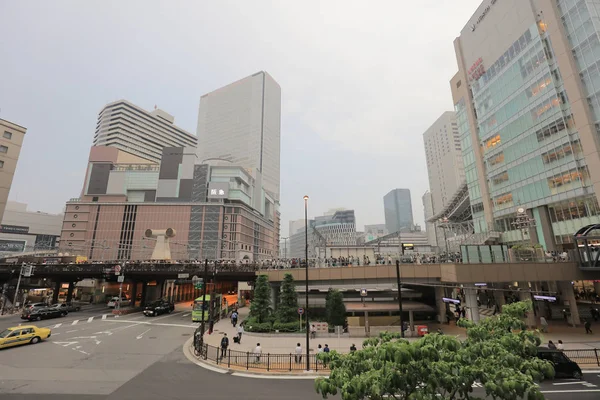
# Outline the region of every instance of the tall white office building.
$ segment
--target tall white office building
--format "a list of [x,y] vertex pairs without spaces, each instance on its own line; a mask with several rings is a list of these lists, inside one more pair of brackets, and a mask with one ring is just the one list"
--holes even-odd
[[201,96],[197,129],[198,143],[197,157],[200,161],[210,159],[223,159],[246,168],[255,176],[255,172],[260,172],[264,188],[278,200],[280,192],[280,138],[281,116],[281,89],[277,82],[266,72],[262,71]]
[[100,111],[93,141],[93,146],[103,146],[116,147],[123,151],[155,163],[160,163],[164,147],[197,147],[197,139],[194,135],[174,125],[174,117],[159,108],[149,112],[125,100],[119,100],[108,104]]
[[460,136],[458,130],[455,113],[451,111],[448,111],[443,113],[423,135],[426,157],[430,189],[434,214],[441,212],[451,199],[465,179],[464,168],[462,158]]

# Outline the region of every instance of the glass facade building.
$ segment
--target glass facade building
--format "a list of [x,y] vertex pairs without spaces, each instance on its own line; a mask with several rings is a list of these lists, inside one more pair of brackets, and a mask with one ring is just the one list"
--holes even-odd
[[411,198],[409,189],[394,189],[384,196],[384,203],[385,225],[388,232],[392,233],[400,231],[411,231],[414,225]]
[[484,1],[455,42],[459,71],[451,82],[462,148],[465,171],[476,232],[501,231],[501,242],[516,243],[523,240],[521,233],[513,224],[517,208],[525,208],[535,223],[526,239],[538,243],[549,250],[572,247],[572,234],[582,226],[600,222],[597,194],[599,188],[598,154],[600,103],[595,95],[600,96],[600,43],[598,39],[600,1],[523,0],[518,2]]

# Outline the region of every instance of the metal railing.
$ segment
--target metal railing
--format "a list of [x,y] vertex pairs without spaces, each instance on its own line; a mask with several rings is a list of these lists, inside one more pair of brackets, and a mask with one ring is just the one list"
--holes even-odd
[[[248,370],[252,369],[256,369],[277,372],[290,371],[301,371],[306,370],[306,355],[286,354],[277,354],[263,353],[259,354],[228,349],[224,352],[220,348],[206,344],[200,345],[199,341],[195,336],[194,345],[194,351],[197,356],[204,360],[208,360],[223,366],[241,368]],[[318,371],[329,370],[328,366],[322,361],[317,359],[316,353],[309,356],[311,370]]]
[[580,365],[588,365],[600,366],[600,350],[596,348],[591,349],[565,350],[562,352],[570,359]]

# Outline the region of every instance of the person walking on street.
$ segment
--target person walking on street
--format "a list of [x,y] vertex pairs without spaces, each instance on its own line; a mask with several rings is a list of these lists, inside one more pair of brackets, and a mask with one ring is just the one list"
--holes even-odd
[[354,343],[350,346],[350,352],[355,352],[357,349]]
[[237,311],[234,311],[232,314],[231,318],[233,327],[236,327],[238,319],[238,315]]
[[564,345],[562,341],[563,340],[558,340],[558,342],[556,346],[557,350],[563,351],[564,349]]
[[242,324],[240,324],[237,328],[238,340],[238,344],[241,344],[241,339],[244,332],[244,329]]
[[316,338],[316,328],[314,324],[313,324],[310,329],[311,338]]
[[295,349],[295,362],[298,364],[302,363],[302,348],[300,343],[297,343],[297,345]]
[[261,353],[262,355],[262,349],[260,343],[257,343],[257,344],[254,350],[254,354],[256,362],[256,363],[260,363]]
[[591,329],[591,323],[589,319],[587,319],[584,325],[586,332],[586,334],[591,334],[593,333]]
[[558,348],[557,347],[551,340],[548,343],[548,349],[554,350]]
[[330,350],[327,343],[326,345],[325,343],[325,346],[323,350],[323,352],[328,353],[330,352]]
[[229,340],[226,333],[225,334],[224,332],[223,337],[221,340],[221,358],[223,359],[226,355],[227,349],[229,345]]

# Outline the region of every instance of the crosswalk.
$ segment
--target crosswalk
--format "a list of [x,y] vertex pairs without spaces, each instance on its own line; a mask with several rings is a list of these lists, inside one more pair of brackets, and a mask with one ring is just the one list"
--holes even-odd
[[48,326],[48,328],[56,329],[59,328],[64,325],[69,325],[74,326],[80,324],[90,323],[97,319],[105,320],[108,318],[114,318],[115,316],[116,315],[108,314],[104,314],[100,316],[91,316],[84,320],[84,319],[79,320],[81,319],[74,320],[69,323],[70,322],[64,323],[58,323],[52,326]]

